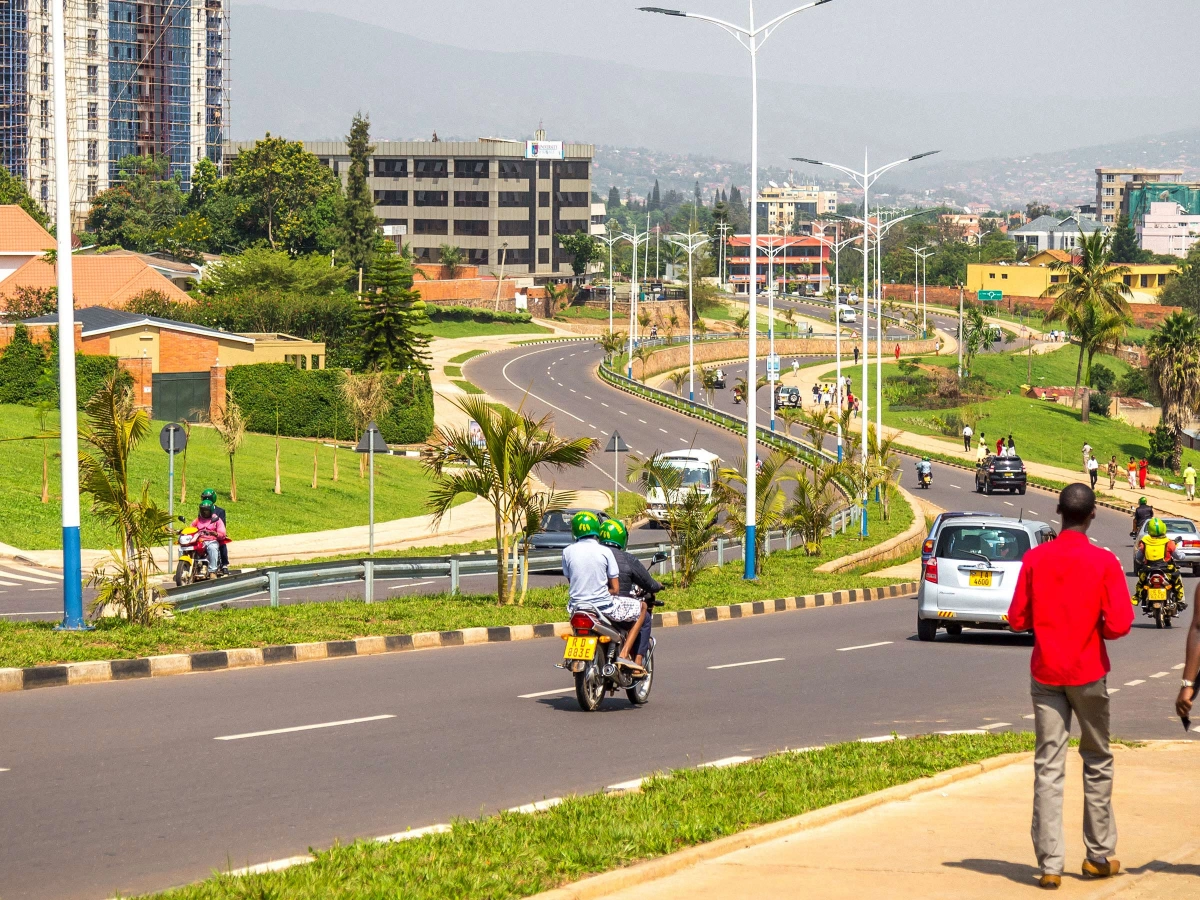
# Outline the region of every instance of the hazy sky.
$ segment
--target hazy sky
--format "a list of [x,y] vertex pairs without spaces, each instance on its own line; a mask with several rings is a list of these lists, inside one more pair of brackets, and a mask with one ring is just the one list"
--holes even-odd
[[[1200,1],[1184,0],[836,0],[785,23],[763,51],[760,72],[766,78],[812,84],[834,83],[863,88],[885,85],[901,90],[1015,92],[1035,103],[1072,102],[1075,93],[1169,99],[1178,87],[1192,89],[1189,35],[1200,33]],[[275,0],[265,0],[269,6],[326,12],[354,18],[437,43],[495,50],[541,50],[681,72],[745,75],[749,58],[721,31],[705,23],[642,13],[624,0]],[[748,20],[748,0],[689,0],[678,7],[743,23]],[[798,0],[761,0],[755,5],[760,22],[792,7]],[[1170,130],[1177,126],[1146,116],[1133,133]]]

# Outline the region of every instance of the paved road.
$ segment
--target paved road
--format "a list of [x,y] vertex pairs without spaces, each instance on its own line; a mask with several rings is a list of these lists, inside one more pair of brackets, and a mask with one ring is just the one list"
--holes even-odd
[[[215,866],[255,864],[354,837],[380,835],[628,780],[653,770],[834,740],[957,729],[1028,727],[1028,637],[976,632],[923,645],[914,639],[914,601],[897,599],[661,631],[654,696],[644,710],[612,699],[594,716],[577,711],[564,674],[553,668],[562,644],[551,639],[0,695],[0,799],[0,864],[4,898],[97,898],[164,887],[202,877]],[[552,413],[563,433],[598,435],[616,425],[639,452],[694,442],[730,459],[742,451],[738,438],[631,398],[595,380],[596,351],[582,343],[519,348],[473,360],[469,377],[508,401],[531,389],[528,405]],[[1159,632],[1142,619],[1130,637],[1113,645],[1114,731],[1129,738],[1178,737],[1179,725],[1170,712],[1184,632]],[[966,496],[968,473],[937,465],[930,500],[948,508],[974,508],[1053,519],[1053,496],[1033,489],[1026,497]],[[1102,509],[1093,536],[1125,557],[1130,549],[1125,516]],[[605,465],[572,473],[560,480],[579,487],[606,487],[611,473]],[[351,719],[370,720],[318,729],[227,738]],[[596,747],[637,748],[605,753]]]

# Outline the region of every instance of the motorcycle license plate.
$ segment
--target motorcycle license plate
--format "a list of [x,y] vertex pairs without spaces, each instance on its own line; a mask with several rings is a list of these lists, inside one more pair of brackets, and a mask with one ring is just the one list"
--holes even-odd
[[972,571],[969,576],[969,586],[976,587],[992,587],[992,572],[988,571]]
[[594,657],[597,641],[597,637],[572,637],[567,638],[564,660],[590,660]]
[[1150,588],[1148,591],[1148,599],[1151,601],[1166,601],[1166,588]]

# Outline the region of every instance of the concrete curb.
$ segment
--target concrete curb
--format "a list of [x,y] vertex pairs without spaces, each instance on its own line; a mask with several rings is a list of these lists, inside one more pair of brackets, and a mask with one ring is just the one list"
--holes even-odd
[[[127,659],[103,660],[19,668],[0,668],[0,694],[37,688],[88,684],[307,661],[489,643],[501,643],[562,636],[571,632],[568,622],[472,628],[452,631],[365,637],[343,640],[197,652]],[[863,588],[697,609],[665,612],[654,616],[654,628],[670,628],[796,610],[901,597],[917,592],[918,582],[903,582],[875,588]]]
[[899,493],[913,511],[913,521],[904,532],[879,544],[860,551],[825,563],[815,568],[814,572],[819,574],[838,573],[878,560],[888,560],[900,558],[916,550],[922,543],[926,535],[926,527],[922,505],[918,499],[902,487],[896,485]]
[[887,803],[900,801],[1014,764],[1032,760],[1032,752],[1004,755],[947,771],[785,820],[756,827],[743,832],[624,868],[603,873],[564,887],[534,895],[537,900],[594,900],[631,887],[654,881],[699,864],[731,853],[836,822],[867,811]]

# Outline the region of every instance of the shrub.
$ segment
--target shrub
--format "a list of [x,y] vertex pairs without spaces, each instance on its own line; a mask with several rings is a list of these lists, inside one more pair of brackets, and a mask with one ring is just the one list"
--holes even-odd
[[510,312],[459,306],[441,306],[430,304],[425,307],[425,311],[431,322],[467,322],[524,324],[532,321],[532,316],[525,312]]
[[1174,450],[1174,437],[1170,428],[1161,422],[1150,435],[1149,440],[1148,456],[1151,462],[1164,467],[1170,464]]
[[[227,389],[242,410],[249,431],[272,434],[276,431],[276,412],[279,417],[279,433],[286,436],[348,439],[354,436],[351,411],[341,399],[339,385],[345,374],[339,369],[301,370],[288,363],[265,363],[230,367],[226,376]],[[417,443],[425,440],[433,429],[432,389],[426,374],[418,373],[398,374],[390,390],[391,408],[377,423],[386,441],[390,443]]]
[[[58,374],[57,337],[48,345],[31,341],[26,326],[17,324],[11,343],[0,354],[0,403],[32,405],[43,400],[57,406],[59,397]],[[76,353],[76,376],[77,405],[81,410],[90,398],[119,366],[116,357],[87,355]]]

